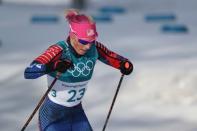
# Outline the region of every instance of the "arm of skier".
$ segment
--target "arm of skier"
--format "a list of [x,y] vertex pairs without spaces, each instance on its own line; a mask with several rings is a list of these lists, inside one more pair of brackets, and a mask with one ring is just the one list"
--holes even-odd
[[120,70],[122,74],[129,75],[133,70],[133,65],[128,59],[123,57],[124,56],[120,56],[120,55],[113,52],[108,49],[102,44],[98,42],[96,42],[96,47],[99,55],[98,59],[104,63],[113,67]]
[[27,79],[35,79],[56,70],[60,72],[65,72],[68,67],[71,64],[70,61],[66,60],[60,60],[60,58],[62,54],[63,49],[60,46],[56,45],[52,45],[42,54],[35,59],[30,65],[30,66],[25,69],[24,76]]

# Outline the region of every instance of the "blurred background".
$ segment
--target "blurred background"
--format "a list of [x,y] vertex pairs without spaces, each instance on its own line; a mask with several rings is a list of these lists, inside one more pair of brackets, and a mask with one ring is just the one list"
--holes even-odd
[[[104,44],[110,49],[131,60],[134,65],[134,72],[129,76],[125,76],[106,130],[111,131],[197,131],[197,68],[197,14],[197,0],[92,0],[0,0],[0,103],[0,131],[16,131],[20,130],[34,109],[41,97],[47,89],[47,85],[46,76],[33,80],[25,80],[23,74],[25,69],[32,61],[36,57],[51,45],[61,40],[65,40],[68,34],[68,25],[64,17],[64,10],[71,8],[78,8],[84,13],[92,16],[97,23],[97,28],[99,35],[98,40]],[[119,71],[108,66],[98,61],[95,70],[94,74],[83,101],[85,111],[94,130],[99,131],[102,129],[120,77]],[[36,115],[27,127],[26,131],[38,131],[38,116]]]

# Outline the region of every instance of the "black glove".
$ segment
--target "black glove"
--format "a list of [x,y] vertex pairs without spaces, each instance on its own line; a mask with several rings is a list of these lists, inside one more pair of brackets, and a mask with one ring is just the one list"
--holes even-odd
[[73,63],[71,61],[67,60],[58,60],[54,62],[49,64],[47,67],[48,72],[57,71],[62,73],[66,72],[66,70],[73,66]]
[[129,75],[133,70],[133,65],[130,61],[126,60],[124,61],[122,61],[120,65],[120,69],[121,73],[125,75]]

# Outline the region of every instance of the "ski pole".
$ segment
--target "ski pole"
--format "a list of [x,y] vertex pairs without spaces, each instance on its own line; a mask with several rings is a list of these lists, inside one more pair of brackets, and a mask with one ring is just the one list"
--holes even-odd
[[52,88],[53,86],[56,82],[59,77],[60,77],[61,73],[59,72],[58,72],[56,77],[55,78],[52,82],[50,86],[49,86],[47,90],[40,100],[36,107],[26,122],[21,130],[22,131],[24,131],[32,119],[33,117],[36,113],[39,108],[45,99]]
[[116,92],[113,99],[111,106],[106,119],[104,126],[102,130],[102,131],[106,131],[105,130],[106,127],[110,116],[114,105],[116,99],[121,85],[124,75],[125,74],[122,74],[117,88],[116,91]]

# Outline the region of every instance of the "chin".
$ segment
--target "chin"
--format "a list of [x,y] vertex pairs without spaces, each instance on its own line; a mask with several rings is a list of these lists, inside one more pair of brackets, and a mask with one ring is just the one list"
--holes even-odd
[[81,51],[77,54],[81,55],[85,55],[87,51]]
[[85,55],[86,53],[87,52],[83,53],[78,54],[80,55]]

